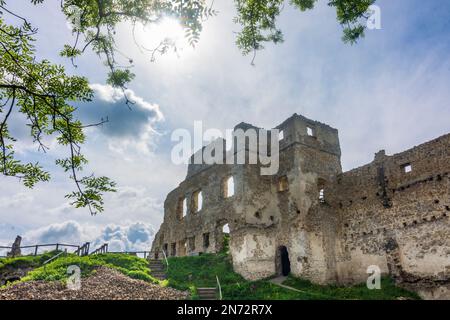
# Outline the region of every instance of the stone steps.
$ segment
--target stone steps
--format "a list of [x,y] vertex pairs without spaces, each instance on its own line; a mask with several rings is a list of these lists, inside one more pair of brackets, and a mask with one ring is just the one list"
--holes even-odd
[[156,278],[160,280],[163,280],[167,278],[166,271],[166,267],[164,263],[161,260],[149,259],[149,267],[151,275]]
[[213,287],[209,287],[205,288],[197,288],[197,293],[199,297],[200,300],[217,300],[217,289]]

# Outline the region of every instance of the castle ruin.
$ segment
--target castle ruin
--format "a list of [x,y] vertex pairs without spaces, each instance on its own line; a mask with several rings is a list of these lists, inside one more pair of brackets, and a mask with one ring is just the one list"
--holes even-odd
[[[328,283],[347,284],[366,281],[368,266],[377,265],[383,274],[389,274],[397,281],[418,290],[423,296],[429,298],[450,297],[450,133],[403,152],[390,156],[383,151],[378,152],[370,164],[342,173],[340,158],[341,154],[337,130],[325,124],[295,114],[276,127],[280,130],[279,153],[279,169],[276,175],[260,176],[260,164],[221,164],[207,165],[189,164],[186,179],[175,189],[169,193],[164,204],[164,220],[152,244],[152,257],[162,259],[163,255],[180,256],[220,252],[224,243],[224,226],[228,226],[230,239],[229,248],[235,271],[248,279],[259,279],[278,274],[289,273],[322,284]],[[235,129],[259,128],[241,122]]]

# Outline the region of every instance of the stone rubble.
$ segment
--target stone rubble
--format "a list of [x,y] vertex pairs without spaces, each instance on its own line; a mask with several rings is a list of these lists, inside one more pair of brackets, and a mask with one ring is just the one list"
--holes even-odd
[[4,289],[0,289],[0,300],[179,300],[188,298],[189,293],[139,280],[133,279],[113,269],[105,267],[100,267],[92,275],[81,279],[81,288],[78,290],[70,290],[61,281],[32,281],[13,284]]

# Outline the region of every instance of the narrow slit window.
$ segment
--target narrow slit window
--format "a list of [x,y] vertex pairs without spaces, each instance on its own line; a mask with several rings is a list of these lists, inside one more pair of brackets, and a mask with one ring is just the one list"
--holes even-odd
[[182,202],[182,217],[185,217],[187,213],[187,201],[185,197]]
[[224,194],[225,198],[227,198],[231,197],[235,194],[234,179],[233,177],[229,177],[225,180],[224,189]]
[[284,131],[282,130],[279,131],[278,140],[280,141],[284,139]]
[[203,204],[203,196],[201,190],[199,193],[198,191],[197,198],[197,211],[198,211],[202,210]]
[[314,136],[314,132],[313,128],[309,127],[307,127],[307,135],[310,136]]
[[320,203],[324,203],[325,202],[324,189],[320,189],[319,192],[319,201]]

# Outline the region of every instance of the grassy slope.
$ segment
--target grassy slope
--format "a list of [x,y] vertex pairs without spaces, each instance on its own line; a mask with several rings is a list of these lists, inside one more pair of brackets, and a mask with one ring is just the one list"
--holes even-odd
[[34,257],[28,256],[11,259],[4,259],[0,260],[0,272],[3,265],[14,265],[18,267],[32,264],[37,268],[29,272],[26,277],[22,278],[21,281],[40,280],[52,281],[53,280],[64,280],[68,278],[67,270],[68,266],[73,265],[79,266],[83,277],[93,272],[94,268],[100,266],[106,266],[116,269],[124,274],[136,279],[144,280],[149,282],[158,283],[159,281],[151,276],[147,260],[135,256],[123,254],[103,254],[81,257],[69,254],[61,257],[51,262],[44,266],[37,267],[44,261],[56,253],[48,253],[43,256]]
[[36,267],[40,265],[45,261],[56,254],[56,251],[52,251],[50,252],[46,252],[45,254],[37,256],[24,256],[13,258],[0,258],[0,272],[8,268],[32,268]]
[[[192,257],[174,257],[169,259],[168,280],[159,283],[183,290],[191,290],[194,300],[196,296],[196,288],[203,287],[213,287],[217,286],[216,275],[218,276],[221,284],[224,299],[356,299],[394,299],[398,297],[419,298],[416,294],[407,291],[396,287],[390,279],[382,279],[382,290],[368,290],[364,284],[348,287],[326,286],[315,285],[308,281],[289,276],[284,284],[305,291],[300,293],[277,286],[265,280],[255,281],[248,281],[233,271],[229,256],[225,253],[218,254],[208,254]],[[7,267],[37,267],[20,281],[39,280],[64,280],[68,277],[66,268],[71,265],[76,265],[80,267],[83,277],[89,274],[98,266],[106,266],[114,268],[131,277],[151,282],[158,283],[150,274],[147,260],[134,256],[122,254],[105,254],[81,257],[70,255],[64,256],[46,265],[38,267],[44,261],[55,254],[54,251],[38,257],[27,256],[11,259],[0,259],[0,272]]]
[[324,286],[314,284],[309,281],[291,276],[289,276],[283,284],[284,284],[297,289],[302,290],[326,297],[331,297],[334,299],[363,299],[370,300],[374,299],[379,300],[384,300],[395,299],[399,297],[403,297],[415,299],[420,299],[418,295],[414,293],[398,287],[394,283],[391,278],[382,278],[381,283],[381,290],[369,290],[365,283],[355,285],[346,287],[342,286],[336,286],[332,285]]
[[217,287],[216,274],[219,278],[224,299],[296,299],[296,294],[289,290],[285,289],[264,281],[249,282],[233,271],[229,258],[225,253],[219,254],[204,254],[200,256],[190,257],[172,257],[168,259],[169,263],[168,274],[168,286],[183,290],[191,290],[194,298],[196,298],[196,288],[203,287]]
[[416,294],[407,291],[397,287],[393,283],[390,279],[382,279],[381,290],[370,290],[363,284],[348,287],[326,286],[315,285],[308,281],[289,276],[284,284],[298,289],[305,292],[298,292],[283,288],[270,283],[266,280],[254,281],[247,281],[233,271],[229,258],[226,254],[222,253],[217,255],[209,254],[193,257],[185,257],[169,258],[168,285],[183,290],[189,289],[195,294],[195,288],[202,287],[213,287],[217,286],[216,275],[218,276],[222,287],[223,299],[300,299],[304,300],[317,299],[395,299],[398,297],[419,298]]

